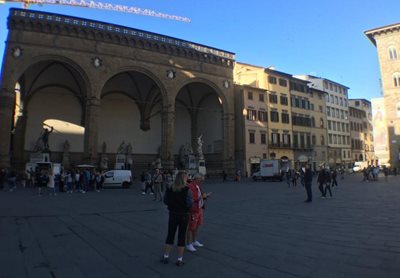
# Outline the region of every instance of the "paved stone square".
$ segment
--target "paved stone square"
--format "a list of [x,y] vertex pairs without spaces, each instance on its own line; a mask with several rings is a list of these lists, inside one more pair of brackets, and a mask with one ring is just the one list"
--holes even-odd
[[[163,203],[152,201],[151,195],[141,196],[137,184],[129,189],[108,189],[98,193],[75,194],[60,193],[56,196],[37,196],[35,190],[18,188],[15,192],[0,191],[0,278],[28,278],[149,277],[362,277],[400,277],[400,177],[389,177],[389,182],[383,181],[363,183],[360,175],[349,175],[333,189],[334,198],[320,200],[315,179],[313,185],[314,199],[312,203],[304,203],[305,193],[304,187],[288,188],[285,182],[254,182],[250,181],[234,182],[207,181],[204,186],[206,190],[214,192],[212,198],[208,201],[205,213],[205,225],[200,229],[199,239],[206,245],[195,253],[185,252],[186,265],[180,268],[171,263],[165,266],[159,262],[166,234],[168,213]],[[170,257],[173,263],[176,258],[176,248]]]

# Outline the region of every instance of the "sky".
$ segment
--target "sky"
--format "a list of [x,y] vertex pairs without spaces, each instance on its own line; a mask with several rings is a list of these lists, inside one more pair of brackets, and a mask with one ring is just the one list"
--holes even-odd
[[[251,0],[244,1],[220,0],[187,1],[183,0],[144,0],[140,1],[116,0],[99,1],[103,2],[146,8],[165,13],[189,17],[192,23],[187,23],[151,17],[111,11],[53,5],[31,5],[30,9],[56,13],[102,21],[170,36],[236,53],[236,62],[266,67],[273,66],[276,70],[291,74],[309,74],[329,79],[349,87],[349,98],[362,98],[369,99],[381,96],[379,67],[376,49],[364,34],[364,31],[391,24],[400,23],[400,0],[377,0],[373,1],[357,0]],[[1,65],[8,31],[6,25],[10,7],[22,8],[20,4],[9,4],[0,4],[0,61]]]

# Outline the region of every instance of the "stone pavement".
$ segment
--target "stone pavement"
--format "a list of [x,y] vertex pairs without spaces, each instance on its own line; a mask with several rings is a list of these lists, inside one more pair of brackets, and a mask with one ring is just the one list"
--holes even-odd
[[[313,187],[314,199],[312,203],[303,203],[305,194],[304,187],[288,188],[285,182],[229,182],[209,181],[204,186],[206,190],[214,192],[212,198],[208,201],[205,213],[205,225],[201,228],[199,238],[206,245],[195,253],[185,252],[186,266],[179,268],[173,262],[165,266],[159,262],[167,228],[167,210],[161,202],[152,202],[152,195],[142,196],[136,185],[129,189],[107,189],[99,193],[75,194],[60,193],[56,196],[37,196],[33,189],[18,189],[14,192],[0,191],[0,278],[49,278],[192,277],[363,277],[400,277],[400,177],[390,177],[387,183],[382,179],[377,182],[362,183],[360,175],[348,175],[333,191],[334,199],[320,199],[314,179]],[[176,255],[175,249],[170,260],[175,261]]]

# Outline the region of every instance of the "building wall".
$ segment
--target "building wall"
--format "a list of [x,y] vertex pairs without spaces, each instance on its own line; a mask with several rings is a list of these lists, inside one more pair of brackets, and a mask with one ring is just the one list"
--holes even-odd
[[[27,152],[23,152],[24,148],[30,147],[41,129],[40,122],[45,116],[40,111],[47,98],[53,108],[42,109],[47,117],[55,114],[65,120],[85,128],[83,140],[70,137],[71,151],[80,151],[79,155],[74,156],[75,162],[98,163],[103,141],[107,146],[107,152],[115,151],[122,141],[133,144],[134,160],[145,164],[156,155],[161,144],[161,158],[166,168],[174,168],[173,161],[181,142],[194,141],[201,133],[205,142],[203,149],[206,154],[212,153],[214,161],[209,160],[209,165],[215,165],[214,171],[221,171],[222,167],[233,173],[234,153],[234,109],[233,74],[234,54],[209,47],[190,48],[185,41],[152,33],[151,39],[142,31],[106,23],[40,12],[11,9],[8,19],[9,32],[3,63],[0,98],[0,167],[16,166],[20,168],[27,159]],[[17,119],[18,124],[12,143],[10,137],[15,107],[15,85],[21,82],[21,93],[24,97],[25,109]],[[190,121],[190,127],[184,120],[181,127],[176,124],[189,114],[175,109],[178,103],[185,103],[186,108],[196,109],[197,120]],[[56,134],[51,134],[50,147],[58,161],[62,154],[61,143],[65,140],[58,140]],[[203,123],[206,119],[205,115],[213,117],[209,126]],[[57,85],[57,92],[51,91],[51,84]],[[67,94],[68,90],[74,93],[77,100]],[[147,159],[143,154],[150,151],[152,156]],[[19,54],[15,55],[15,49],[19,49]],[[209,112],[204,112],[208,105]]]
[[374,146],[375,154],[381,165],[389,163],[390,158],[389,151],[389,145],[388,140],[389,140],[385,110],[384,97],[380,98],[374,98],[371,100],[372,104],[373,126]]
[[[372,123],[372,107],[370,102],[364,99],[349,99],[349,105],[350,125],[352,144],[352,153],[353,161],[364,161],[368,162],[368,164],[375,165],[376,161],[374,150],[373,132]],[[361,145],[357,144],[355,140],[359,140],[361,143]],[[362,156],[362,160],[360,158],[360,153]]]
[[[400,159],[399,155],[400,151],[400,85],[398,81],[400,81],[400,25],[398,24],[388,26],[364,32],[376,46],[379,61],[381,76],[381,80],[384,102],[384,107],[387,123],[388,145],[388,149],[390,157],[390,162],[392,166],[399,167],[399,163]],[[391,50],[395,50],[396,55],[390,55]],[[380,149],[380,156],[386,156]]]
[[314,108],[310,110],[310,114],[315,120],[315,125],[311,129],[311,133],[313,137],[314,135],[316,141],[313,145],[312,162],[316,171],[320,166],[325,166],[328,161],[327,157],[328,153],[328,146],[327,125],[326,110],[325,95],[327,94],[322,91],[310,88],[310,101]]
[[[40,137],[43,129],[43,121],[50,119],[57,119],[80,126],[82,118],[82,108],[77,98],[71,93],[65,90],[59,88],[55,89],[50,87],[37,93],[31,98],[26,117],[27,121],[27,125],[25,133],[25,139],[24,150],[29,152],[33,150],[37,141]],[[55,129],[50,135],[49,143],[50,149],[56,152],[60,152],[63,151],[63,147],[66,140],[69,141],[71,152],[83,152],[83,141],[84,135],[81,131],[76,133],[72,131],[67,133]]]
[[[238,86],[237,84],[235,92],[236,93],[237,117],[236,124],[237,138],[236,138],[239,162],[238,169],[242,170],[244,174],[250,175],[255,169],[259,163],[260,159],[265,159],[268,155],[268,122],[260,119],[259,112],[268,112],[265,100],[267,96],[265,90],[244,85],[245,86]],[[251,142],[250,138],[252,133],[255,142]],[[260,139],[263,133],[264,137],[264,142]],[[249,99],[249,93],[252,98],[253,99]],[[253,111],[255,111],[255,115],[252,115]],[[263,96],[261,100],[259,95]]]
[[[351,159],[350,131],[348,113],[348,88],[345,86],[327,79],[306,75],[298,75],[297,77],[311,82],[310,86],[323,91],[327,93],[326,98],[326,103],[328,127],[328,162],[332,165],[336,165],[341,164],[350,168]],[[329,127],[329,122],[331,123],[330,128]],[[339,124],[341,128],[337,128]]]

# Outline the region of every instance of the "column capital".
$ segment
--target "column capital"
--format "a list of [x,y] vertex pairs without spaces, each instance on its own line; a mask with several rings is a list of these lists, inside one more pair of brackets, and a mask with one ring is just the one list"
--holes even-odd
[[90,98],[86,98],[86,106],[100,106],[100,99],[95,97],[88,97]]

